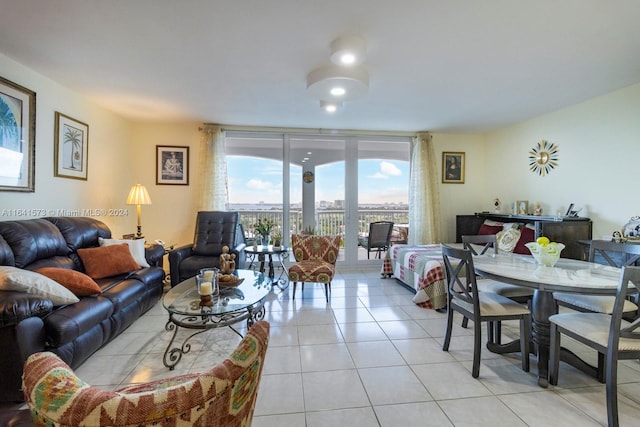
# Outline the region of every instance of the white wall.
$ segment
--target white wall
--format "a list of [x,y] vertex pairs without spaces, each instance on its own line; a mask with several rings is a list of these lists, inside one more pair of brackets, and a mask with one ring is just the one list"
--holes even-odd
[[[635,185],[640,181],[640,169],[636,164],[640,146],[640,83],[626,88],[486,135],[486,168],[488,175],[487,186],[484,190],[485,199],[500,197],[503,202],[511,203],[516,200],[529,200],[530,204],[540,202],[545,214],[565,213],[569,203],[575,203],[577,208],[583,208],[579,216],[589,216],[593,221],[593,237],[598,238],[611,235],[612,231],[621,229],[631,216],[640,215],[640,202]],[[528,171],[528,151],[542,139],[557,144],[559,148],[559,167],[543,177]]]
[[[456,215],[469,214],[493,208],[493,200],[496,196],[487,193],[486,181],[491,172],[486,167],[487,162],[486,155],[486,143],[484,135],[472,134],[437,134],[432,135],[437,160],[438,170],[443,237],[443,242],[455,242],[455,221]],[[465,152],[465,184],[456,184],[442,183],[442,153],[446,152]]]
[[[56,213],[60,210],[70,211],[80,209],[128,209],[129,216],[116,216],[100,215],[99,219],[108,224],[115,236],[135,229],[135,209],[124,204],[132,181],[132,173],[139,162],[132,158],[130,148],[132,144],[130,123],[112,112],[101,108],[74,92],[0,54],[0,76],[36,92],[35,193],[0,192],[0,220],[25,219],[43,216],[30,214],[34,210]],[[53,172],[54,136],[54,111],[63,113],[89,125],[88,166],[88,181],[54,177]]]
[[[148,241],[160,239],[169,244],[179,245],[192,242],[194,233],[196,213],[198,208],[199,193],[202,182],[199,145],[200,135],[198,123],[175,123],[171,124],[153,123],[135,123],[133,127],[133,139],[135,143],[133,149],[135,158],[140,159],[135,168],[133,175],[134,180],[146,186],[152,201],[152,205],[142,206],[142,219],[143,233]],[[189,185],[156,185],[156,145],[183,146],[188,146],[190,166],[189,171]]]

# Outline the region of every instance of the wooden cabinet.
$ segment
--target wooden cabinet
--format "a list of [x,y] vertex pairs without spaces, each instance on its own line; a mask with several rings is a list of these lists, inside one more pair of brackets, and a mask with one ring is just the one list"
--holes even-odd
[[486,213],[476,213],[472,215],[458,215],[456,218],[456,242],[461,242],[461,235],[475,235],[482,224],[486,219],[501,222],[516,222],[525,224],[528,223],[534,224],[535,228],[535,238],[542,236],[546,236],[552,241],[560,242],[565,244],[565,248],[562,253],[562,257],[577,259],[583,259],[584,250],[583,246],[578,243],[578,240],[590,240],[592,236],[592,222],[589,218],[573,217],[562,217],[558,218],[547,216],[519,215],[506,215]]

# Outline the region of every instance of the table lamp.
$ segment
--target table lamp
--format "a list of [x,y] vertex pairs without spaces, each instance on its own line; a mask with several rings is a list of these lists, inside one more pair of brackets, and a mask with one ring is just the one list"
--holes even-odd
[[141,205],[148,205],[152,203],[150,199],[149,195],[145,187],[141,184],[137,184],[132,187],[126,200],[126,204],[131,205],[137,205],[137,231],[136,238],[138,239],[142,238],[141,225]]

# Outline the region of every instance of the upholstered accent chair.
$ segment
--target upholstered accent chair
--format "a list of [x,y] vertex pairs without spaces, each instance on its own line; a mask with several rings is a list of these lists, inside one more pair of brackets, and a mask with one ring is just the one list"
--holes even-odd
[[24,367],[23,386],[26,400],[36,426],[54,426],[59,427],[82,426],[247,426],[251,424],[269,339],[269,324],[264,320],[254,324],[229,358],[204,373],[181,375],[148,383],[131,385],[116,391],[103,390],[85,383],[55,354],[48,352],[37,353],[29,357]]
[[300,235],[294,234],[292,237],[292,248],[296,263],[291,265],[289,269],[289,279],[293,284],[293,300],[295,297],[297,282],[302,282],[302,290],[304,291],[304,282],[321,283],[325,284],[325,294],[327,303],[331,289],[331,285],[335,272],[335,268],[340,246],[341,236]]
[[378,221],[369,223],[369,233],[365,236],[358,238],[358,245],[366,249],[368,260],[370,257],[370,253],[376,251],[375,258],[381,259],[381,253],[382,253],[388,250],[393,229],[394,223],[390,221]]
[[169,253],[170,277],[172,287],[185,280],[198,274],[200,269],[210,267],[218,267],[219,259],[224,246],[229,247],[229,254],[235,254],[236,265],[240,268],[245,265],[246,260],[244,234],[240,224],[238,212],[216,211],[200,211],[197,215],[195,229],[194,243],[176,248]]
[[472,375],[475,379],[479,376],[481,349],[481,322],[494,322],[506,320],[520,320],[520,338],[522,369],[528,373],[530,367],[529,354],[530,341],[529,330],[529,320],[530,312],[528,308],[506,297],[490,292],[479,292],[475,273],[471,251],[442,245],[442,252],[445,269],[445,275],[447,283],[447,321],[443,346],[443,351],[448,351],[452,334],[453,314],[455,310],[474,322],[474,350],[472,370]]

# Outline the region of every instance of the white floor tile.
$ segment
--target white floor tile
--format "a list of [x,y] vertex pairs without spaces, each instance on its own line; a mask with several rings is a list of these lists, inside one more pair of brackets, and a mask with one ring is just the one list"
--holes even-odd
[[373,406],[381,427],[442,427],[453,426],[445,414],[435,402],[422,402],[418,403],[398,404],[393,405]]
[[[292,286],[283,291],[277,289],[267,298],[265,319],[271,323],[270,342],[257,400],[253,425],[261,427],[368,426],[566,426],[606,425],[605,386],[565,363],[561,364],[559,385],[545,390],[537,386],[537,362],[532,355],[530,373],[521,371],[519,354],[499,355],[486,350],[486,326],[483,330],[480,377],[475,380],[470,373],[473,350],[473,322],[467,330],[460,326],[461,316],[456,314],[449,352],[441,351],[447,314],[417,307],[411,300],[413,294],[394,280],[380,279],[378,266],[338,273],[334,279],[330,304],[326,304],[323,285],[309,284],[292,299]],[[209,330],[190,339],[191,350],[183,356],[173,372],[163,365],[163,356],[172,334],[164,329],[168,315],[159,303],[113,341],[90,357],[75,373],[86,382],[110,391],[131,383],[144,382],[189,373],[204,372],[230,355],[242,338],[228,328]],[[640,416],[640,363],[634,360],[620,362],[618,394],[621,426],[636,426]],[[595,362],[595,353],[566,338],[563,343],[590,362]],[[514,338],[519,334],[517,323],[504,322],[503,340]],[[180,330],[172,347],[181,346],[192,331]],[[246,334],[246,325],[240,324],[237,331]]]
[[408,403],[434,400],[424,386],[408,366],[394,366],[390,367],[360,369],[359,373],[370,400],[373,405],[382,405],[391,404]]
[[379,425],[373,410],[370,406],[350,409],[343,409],[315,412],[307,412],[306,418],[307,422],[306,427],[312,427],[343,426],[356,427],[378,427]]
[[310,372],[302,374],[304,394],[304,404],[307,411],[322,411],[334,409],[354,408],[367,406],[371,406],[356,369],[348,370],[320,372]]
[[495,396],[448,400],[439,402],[440,407],[455,426],[501,427],[526,427],[527,425],[502,402]]

